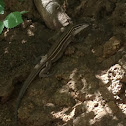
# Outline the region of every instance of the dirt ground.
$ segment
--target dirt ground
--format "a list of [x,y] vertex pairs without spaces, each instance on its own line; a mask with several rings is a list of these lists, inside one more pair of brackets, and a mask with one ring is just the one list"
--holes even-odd
[[[84,22],[90,24],[90,27],[83,31],[73,39],[71,43],[66,50],[62,58],[54,64],[49,72],[53,73],[52,76],[45,78],[36,77],[28,89],[23,99],[20,107],[18,111],[18,115],[20,126],[126,126],[126,0],[77,0],[62,0],[60,4],[66,3],[66,11],[75,23]],[[16,101],[20,90],[24,82],[32,69],[38,61],[39,57],[45,55],[54,42],[50,38],[56,33],[45,26],[47,25],[43,22],[34,5],[33,0],[25,0],[24,2],[20,2],[17,0],[10,0],[12,1],[5,0],[6,6],[6,14],[0,17],[0,20],[3,20],[7,14],[13,11],[19,11],[26,10],[30,13],[23,15],[24,22],[20,25],[13,29],[4,29],[3,33],[0,36],[0,126],[14,126],[15,120],[14,116],[15,116]]]

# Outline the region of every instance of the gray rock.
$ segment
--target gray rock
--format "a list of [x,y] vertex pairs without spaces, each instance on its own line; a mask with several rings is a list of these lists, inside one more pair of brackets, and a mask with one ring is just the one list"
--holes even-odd
[[59,29],[63,26],[67,26],[69,23],[71,19],[70,18],[65,12],[58,2],[55,0],[34,0],[34,4],[35,3],[37,9],[42,17],[46,24],[49,28],[57,30]]

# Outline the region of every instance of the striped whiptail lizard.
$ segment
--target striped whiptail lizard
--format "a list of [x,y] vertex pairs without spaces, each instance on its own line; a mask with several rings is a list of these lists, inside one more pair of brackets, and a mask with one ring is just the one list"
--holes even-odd
[[71,41],[72,38],[81,31],[89,26],[88,24],[80,24],[76,25],[73,26],[73,25],[68,26],[60,37],[55,43],[46,55],[42,57],[42,58],[39,63],[35,66],[30,74],[24,83],[19,93],[19,95],[17,99],[16,112],[16,126],[18,126],[18,109],[20,105],[22,99],[28,87],[38,74],[39,74],[40,77],[44,77],[44,74],[47,73],[50,68],[52,64],[53,63],[55,62],[63,55],[64,51],[68,45]]

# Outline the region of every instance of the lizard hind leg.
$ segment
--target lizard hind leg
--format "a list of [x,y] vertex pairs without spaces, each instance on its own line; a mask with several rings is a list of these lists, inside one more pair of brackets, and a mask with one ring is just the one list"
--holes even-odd
[[44,77],[48,77],[52,75],[53,74],[49,74],[49,72],[48,72],[51,66],[51,63],[47,62],[45,68],[44,68],[39,72],[39,76],[40,78]]

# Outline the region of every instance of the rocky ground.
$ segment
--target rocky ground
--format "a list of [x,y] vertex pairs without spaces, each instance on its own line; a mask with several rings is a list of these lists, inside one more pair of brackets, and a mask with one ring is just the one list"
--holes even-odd
[[[90,24],[90,27],[83,31],[72,40],[72,42],[66,50],[63,56],[59,61],[55,63],[50,71],[53,75],[47,78],[41,78],[37,77],[32,83],[26,93],[19,108],[18,115],[20,126],[97,126],[126,126],[126,27],[126,0],[108,0],[110,1],[102,0],[78,0],[80,1],[62,0],[61,3],[65,8],[67,13],[73,20],[73,22],[85,22]],[[11,3],[5,0],[6,6],[6,14],[13,11],[29,10],[29,13],[24,15],[24,23],[13,29],[4,29],[4,31],[0,37],[0,100],[0,126],[14,126],[14,116],[17,96],[25,80],[36,63],[39,56],[46,54],[53,43],[49,39],[54,35],[54,31],[47,28],[38,13],[32,0],[28,0],[20,3],[18,0],[11,0]],[[0,17],[0,20],[4,19],[5,15]]]

